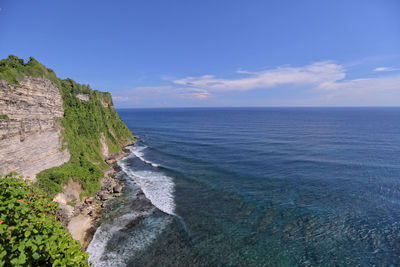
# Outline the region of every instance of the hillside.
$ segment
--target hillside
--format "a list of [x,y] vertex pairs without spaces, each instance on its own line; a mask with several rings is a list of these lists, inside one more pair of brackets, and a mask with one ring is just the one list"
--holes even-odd
[[57,77],[53,70],[47,68],[31,57],[27,63],[13,55],[0,61],[0,153],[0,159],[3,163],[0,170],[4,174],[10,171],[16,171],[27,176],[36,176],[39,186],[51,195],[64,191],[62,186],[72,179],[81,183],[84,191],[83,195],[90,196],[100,189],[100,179],[104,176],[103,172],[110,167],[104,161],[111,154],[120,151],[123,146],[134,141],[133,135],[120,119],[113,106],[112,98],[110,94],[91,89],[89,85],[78,84],[71,79],[61,79]]
[[112,177],[116,160],[127,154],[121,148],[134,142],[134,137],[115,111],[110,94],[91,89],[89,85],[78,84],[71,79],[59,79],[52,70],[47,68],[31,57],[27,63],[13,55],[0,61],[0,201],[0,258],[0,266],[86,266],[88,257],[81,249],[88,245],[97,226],[96,220],[100,218],[106,201],[111,195],[118,196],[124,186]]

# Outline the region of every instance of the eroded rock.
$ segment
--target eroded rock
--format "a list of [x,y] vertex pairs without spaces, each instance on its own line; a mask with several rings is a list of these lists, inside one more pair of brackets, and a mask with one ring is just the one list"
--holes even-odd
[[62,99],[57,86],[48,79],[30,77],[26,77],[17,85],[10,84],[4,81],[0,81],[0,114],[8,115],[9,119],[0,119],[0,174],[5,174],[11,171],[15,171],[28,178],[35,180],[35,175],[40,171],[63,164],[69,160],[70,155],[67,149],[61,150],[62,144],[61,128],[57,120],[64,115],[64,111],[62,107]]

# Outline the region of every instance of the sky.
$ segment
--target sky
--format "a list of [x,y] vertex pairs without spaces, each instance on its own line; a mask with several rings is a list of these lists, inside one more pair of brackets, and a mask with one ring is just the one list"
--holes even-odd
[[112,93],[115,106],[119,108],[164,107],[239,107],[262,106],[400,106],[400,0],[302,0],[200,0],[134,0],[130,1],[72,0],[0,0],[0,59],[12,54],[27,59],[31,56],[53,70],[62,78],[71,78],[80,83],[90,84],[92,88]]

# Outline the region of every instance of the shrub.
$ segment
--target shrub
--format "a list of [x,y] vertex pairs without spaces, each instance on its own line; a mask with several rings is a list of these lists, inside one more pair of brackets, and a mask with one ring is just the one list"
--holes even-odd
[[47,195],[40,193],[39,189],[20,177],[18,178],[15,173],[0,178],[0,266],[87,266],[88,257],[87,253],[83,252],[80,247],[78,242],[73,239],[60,222],[56,220],[55,213],[57,210],[57,203],[53,202]]
[[8,115],[4,114],[0,114],[0,119],[9,120],[9,119]]
[[56,83],[58,78],[57,78],[54,72],[50,69],[48,69],[41,64],[32,57],[30,59],[27,63],[24,63],[24,60],[17,57],[13,55],[9,55],[7,59],[0,60],[0,80],[4,80],[10,83],[15,84],[19,84],[19,80],[23,79],[24,76],[43,77],[47,78]]

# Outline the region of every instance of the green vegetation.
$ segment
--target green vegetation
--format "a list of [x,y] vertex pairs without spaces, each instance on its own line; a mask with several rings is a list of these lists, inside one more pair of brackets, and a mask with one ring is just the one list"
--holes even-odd
[[47,78],[56,83],[58,79],[55,74],[53,70],[46,68],[32,57],[30,57],[30,61],[25,64],[23,59],[20,59],[14,55],[10,55],[7,59],[0,60],[0,80],[4,80],[12,84],[19,84],[19,80],[23,80],[24,76],[43,77]]
[[73,201],[71,201],[67,202],[68,205],[72,207],[75,207],[76,205],[77,204]]
[[0,119],[6,120],[10,120],[9,119],[8,115],[4,114],[0,114]]
[[73,239],[60,222],[56,220],[55,214],[57,210],[57,203],[53,202],[48,196],[40,192],[36,186],[32,186],[29,182],[19,177],[15,173],[0,178],[0,266],[87,266],[88,255],[81,250],[78,242]]
[[[39,186],[44,189],[51,195],[63,191],[62,184],[67,182],[71,179],[81,182],[86,196],[93,195],[100,187],[100,180],[103,176],[103,172],[108,166],[104,161],[101,151],[100,137],[103,132],[110,153],[116,152],[120,150],[122,145],[134,140],[133,135],[119,117],[113,106],[112,98],[110,94],[91,89],[89,85],[85,85],[79,84],[68,78],[63,80],[58,78],[52,70],[47,68],[31,57],[27,63],[15,56],[10,55],[7,59],[0,60],[0,80],[5,80],[10,83],[17,84],[25,76],[41,77],[49,79],[58,86],[63,99],[63,106],[65,113],[64,117],[59,120],[63,129],[64,145],[63,149],[68,148],[71,155],[70,161],[60,166],[45,170],[38,174],[37,178]],[[90,97],[89,101],[81,101],[75,96],[80,93],[89,94]]]
[[[17,84],[26,76],[47,78],[57,85],[63,99],[64,117],[59,119],[63,135],[63,149],[68,148],[71,155],[70,161],[60,166],[45,170],[36,175],[38,182],[33,186],[23,179],[17,178],[15,174],[0,178],[0,266],[86,266],[88,255],[82,251],[77,241],[72,240],[71,236],[54,216],[57,210],[57,204],[50,199],[57,193],[63,190],[62,185],[72,179],[80,182],[84,190],[84,195],[93,195],[100,187],[100,180],[103,176],[103,170],[109,168],[102,156],[100,139],[103,134],[110,153],[119,151],[122,145],[134,140],[133,135],[120,119],[113,106],[111,95],[91,89],[89,85],[81,85],[70,79],[59,79],[53,71],[47,68],[31,57],[27,63],[15,56],[11,56],[0,61],[0,79],[12,84]],[[75,96],[80,93],[88,94],[90,98],[86,101],[81,101]],[[10,119],[6,114],[0,114],[0,119]],[[70,206],[75,206],[75,202],[68,202]],[[47,195],[39,193],[44,190]]]

